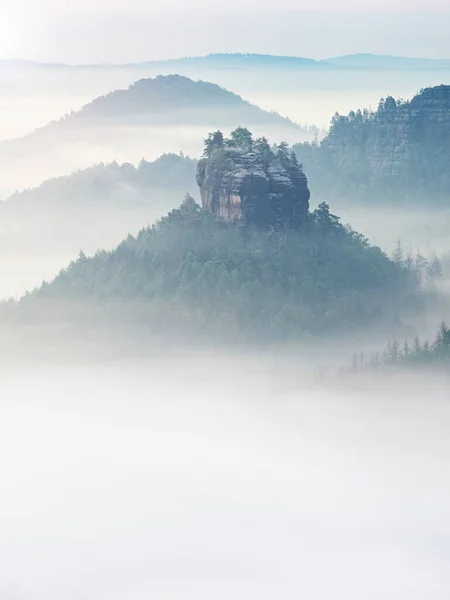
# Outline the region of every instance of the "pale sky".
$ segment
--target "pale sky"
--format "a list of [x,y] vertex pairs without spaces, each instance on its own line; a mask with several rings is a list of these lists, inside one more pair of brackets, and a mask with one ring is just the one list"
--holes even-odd
[[23,58],[33,60],[78,63],[137,61],[221,52],[251,52],[281,54],[320,58],[350,53],[365,52],[430,57],[450,57],[450,9],[448,0],[305,0],[280,0],[269,2],[262,0],[165,0],[157,3],[147,0],[1,0],[0,41],[0,58]]

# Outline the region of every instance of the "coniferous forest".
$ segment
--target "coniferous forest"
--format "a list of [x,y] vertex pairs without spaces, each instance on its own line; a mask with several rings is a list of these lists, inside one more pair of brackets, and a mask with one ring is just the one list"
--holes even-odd
[[434,203],[446,205],[450,191],[450,177],[447,165],[450,158],[448,139],[450,128],[450,85],[442,85],[423,89],[410,100],[395,99],[391,96],[381,99],[376,110],[353,110],[347,115],[336,113],[332,119],[328,133],[322,141],[300,143],[293,147],[299,159],[303,162],[316,192],[325,198],[364,202],[393,203],[400,201],[407,204],[423,203],[425,198]]
[[119,299],[123,301],[145,300],[149,317],[157,328],[173,332],[186,330],[224,339],[268,341],[293,340],[361,327],[372,327],[395,320],[399,314],[421,308],[419,275],[415,270],[395,263],[378,248],[371,246],[363,236],[342,225],[326,204],[313,211],[300,229],[287,232],[281,248],[274,248],[268,232],[225,223],[204,212],[188,195],[182,204],[153,226],[141,230],[136,237],[130,236],[111,252],[101,251],[89,259],[83,253],[51,282],[23,298],[22,307],[37,300],[95,300],[102,303]]

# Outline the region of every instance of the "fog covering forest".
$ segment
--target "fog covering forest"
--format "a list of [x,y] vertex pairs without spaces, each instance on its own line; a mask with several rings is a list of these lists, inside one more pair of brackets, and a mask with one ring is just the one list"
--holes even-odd
[[[296,63],[238,56],[178,61],[176,72],[191,78],[151,80],[178,85],[160,102],[158,119],[134,83],[174,73],[174,63],[88,67],[0,65],[6,111],[3,147],[0,218],[0,454],[0,599],[187,599],[313,598],[442,600],[450,594],[448,483],[443,475],[449,468],[450,261],[447,154],[443,100],[438,124],[424,114],[410,144],[409,131],[390,128],[432,87],[447,81],[448,67],[383,59],[382,64],[365,56],[337,58],[328,65]],[[265,169],[246,178],[236,170],[233,181],[263,181],[289,188],[288,175],[304,169],[311,195],[310,208],[301,222],[280,232],[243,223],[228,222],[203,209],[196,179],[198,159],[215,160],[208,148],[220,128],[237,157],[259,154]],[[413,150],[392,169],[392,150],[404,138]],[[378,178],[374,162],[380,159],[392,179]],[[209,82],[218,83],[216,102],[211,102]],[[224,181],[213,181],[216,194]]]
[[279,251],[273,251],[269,237],[257,231],[243,232],[232,225],[227,226],[202,213],[200,208],[189,196],[179,209],[174,210],[151,228],[141,230],[136,238],[130,236],[112,252],[99,251],[91,260],[83,254],[52,282],[41,287],[37,294],[39,298],[73,299],[86,297],[101,298],[145,299],[152,327],[175,334],[187,327],[195,333],[202,331],[239,339],[242,334],[263,340],[288,340],[306,333],[329,332],[335,329],[345,329],[385,318],[393,318],[400,310],[417,309],[421,302],[414,294],[419,291],[419,281],[414,272],[403,269],[387,258],[379,249],[370,247],[364,238],[341,225],[326,205],[321,205],[302,228],[287,235]]
[[195,156],[201,152],[201,141],[204,130],[218,126],[230,131],[241,124],[263,134],[281,136],[290,143],[314,138],[319,129],[312,127],[305,127],[273,111],[266,111],[248,102],[238,95],[212,83],[194,80],[174,74],[142,79],[131,84],[125,89],[114,90],[93,99],[76,111],[71,110],[56,120],[51,121],[22,136],[0,141],[0,156],[6,171],[0,190],[0,194],[7,194],[20,187],[37,185],[45,178],[62,175],[77,168],[86,168],[97,162],[137,162],[144,156],[148,159],[155,159],[162,153],[182,152]]

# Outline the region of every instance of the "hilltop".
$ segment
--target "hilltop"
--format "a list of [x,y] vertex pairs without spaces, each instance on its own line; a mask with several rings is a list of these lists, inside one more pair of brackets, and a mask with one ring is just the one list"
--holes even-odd
[[266,111],[246,101],[242,97],[215,84],[202,81],[196,81],[180,75],[160,75],[154,78],[141,79],[125,89],[113,91],[90,102],[79,110],[50,125],[65,128],[85,126],[91,124],[101,125],[108,123],[125,124],[133,126],[174,124],[185,125],[203,125],[218,121],[225,126],[232,126],[236,123],[277,125],[290,127],[302,131],[300,126],[278,114]]
[[211,133],[205,143],[203,157],[198,163],[197,178],[204,210],[222,219],[235,223],[251,224],[281,233],[288,228],[295,227],[304,221],[308,214],[310,194],[306,177],[294,154],[285,143],[271,147],[266,138],[253,139],[252,133],[241,126],[231,133],[230,138],[225,138],[221,131]]

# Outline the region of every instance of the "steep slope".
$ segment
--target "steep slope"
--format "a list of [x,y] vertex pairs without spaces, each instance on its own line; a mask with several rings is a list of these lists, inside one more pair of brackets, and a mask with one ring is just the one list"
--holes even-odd
[[286,143],[272,149],[265,138],[254,140],[251,132],[242,127],[232,132],[230,138],[224,138],[222,132],[217,131],[206,140],[204,156],[198,163],[197,180],[200,190],[203,209],[218,217],[231,222],[255,225],[281,234],[287,229],[295,226],[304,221],[308,214],[310,194],[306,177],[294,154],[289,152]]
[[400,198],[421,199],[431,196],[445,198],[450,198],[450,144],[450,85],[442,85],[424,89],[409,101],[397,100],[391,97],[381,101],[376,112],[364,111],[351,112],[347,117],[335,114],[329,132],[320,145],[302,144],[295,147],[298,156],[310,173],[312,181],[317,183],[323,193],[328,194],[336,193],[376,198],[380,200]]

